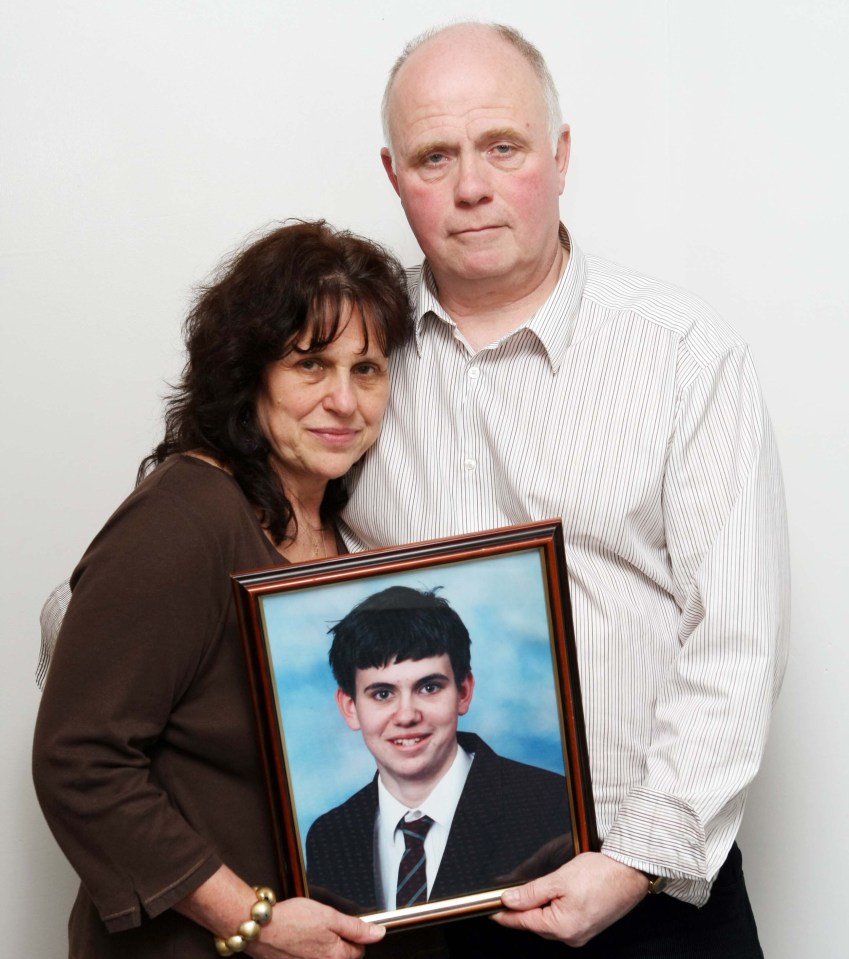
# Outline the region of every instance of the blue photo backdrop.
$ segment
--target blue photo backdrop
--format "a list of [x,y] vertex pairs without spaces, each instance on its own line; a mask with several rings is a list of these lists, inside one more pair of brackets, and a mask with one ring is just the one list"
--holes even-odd
[[463,619],[471,637],[472,669],[477,683],[469,713],[460,718],[459,728],[477,733],[500,755],[564,774],[564,765],[548,610],[540,551],[532,548],[518,552],[445,564],[431,568],[364,577],[341,583],[280,592],[263,598],[261,603],[292,784],[296,820],[302,850],[308,828],[319,815],[342,802],[372,779],[376,766],[359,733],[348,729],[335,704],[336,685],[327,661],[331,638],[327,630],[364,598],[392,585],[438,590]]

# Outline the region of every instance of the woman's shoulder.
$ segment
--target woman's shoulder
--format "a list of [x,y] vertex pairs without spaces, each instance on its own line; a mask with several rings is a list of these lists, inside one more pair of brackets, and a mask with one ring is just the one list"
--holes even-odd
[[176,453],[170,455],[146,475],[136,489],[142,490],[149,488],[166,488],[173,490],[183,487],[195,488],[201,485],[221,491],[228,488],[238,490],[238,486],[230,473],[208,456],[194,453]]
[[[166,540],[174,552],[182,541],[189,548],[229,544],[227,550],[246,546],[245,539],[256,545],[256,541],[265,539],[252,508],[236,482],[227,472],[209,462],[190,455],[174,454],[149,473],[108,520],[99,537],[127,536],[138,543],[141,538]],[[228,543],[234,536],[239,543]]]
[[240,488],[229,472],[217,465],[212,460],[191,454],[173,454],[146,476],[129,497],[127,502],[137,499],[149,501],[159,499],[177,501],[185,508],[208,516],[211,511],[219,510],[244,512],[251,508]]

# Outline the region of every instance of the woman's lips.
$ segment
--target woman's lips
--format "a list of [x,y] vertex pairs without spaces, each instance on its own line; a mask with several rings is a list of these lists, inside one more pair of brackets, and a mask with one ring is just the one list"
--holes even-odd
[[333,445],[345,445],[351,442],[357,435],[357,431],[353,429],[325,428],[310,428],[309,433],[326,444]]

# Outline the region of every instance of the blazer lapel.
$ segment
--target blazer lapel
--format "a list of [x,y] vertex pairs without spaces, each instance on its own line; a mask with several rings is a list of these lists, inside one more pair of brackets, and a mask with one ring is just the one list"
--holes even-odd
[[433,900],[485,889],[492,884],[493,872],[492,864],[496,848],[494,840],[498,833],[498,799],[500,788],[496,757],[490,748],[474,734],[460,733],[458,737],[463,748],[476,754],[454,816],[445,851],[429,898]]

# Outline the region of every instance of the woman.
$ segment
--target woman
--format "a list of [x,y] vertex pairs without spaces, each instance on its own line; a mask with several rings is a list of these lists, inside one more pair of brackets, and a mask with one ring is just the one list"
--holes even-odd
[[289,899],[269,908],[254,887],[275,885],[274,845],[229,575],[232,571],[332,555],[339,549],[332,522],[345,500],[341,477],[375,440],[388,395],[387,355],[408,331],[408,305],[403,274],[397,263],[372,244],[318,222],[278,228],[235,257],[199,298],[186,322],[187,365],[167,410],[165,438],[139,469],[139,483],[92,543],[72,577],[73,594],[45,687],[35,733],[34,776],[40,802],[55,836],[83,881],[70,919],[70,957],[147,957],[193,959],[242,948],[258,958],[356,956],[383,931],[307,899]]

